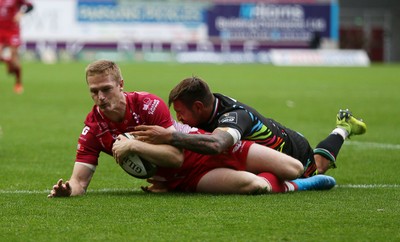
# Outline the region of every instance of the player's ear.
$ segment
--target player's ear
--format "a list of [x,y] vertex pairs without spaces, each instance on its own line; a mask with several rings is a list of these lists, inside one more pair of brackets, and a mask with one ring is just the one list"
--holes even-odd
[[123,79],[121,80],[119,86],[120,84],[120,89],[122,92],[124,85],[124,80]]
[[203,110],[204,108],[204,104],[200,101],[195,101],[193,104],[192,109],[193,107],[193,110],[198,112]]

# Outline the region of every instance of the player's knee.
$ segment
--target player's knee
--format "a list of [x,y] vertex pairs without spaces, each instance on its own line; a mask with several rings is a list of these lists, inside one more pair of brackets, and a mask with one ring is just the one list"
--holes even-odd
[[302,163],[300,162],[296,162],[291,168],[291,177],[286,180],[293,180],[298,178],[302,176],[304,172],[304,167]]
[[278,172],[276,174],[280,179],[285,180],[293,180],[298,178],[302,176],[304,172],[304,167],[302,163],[297,160],[292,159],[295,161],[288,164],[287,165],[284,169],[282,169]]

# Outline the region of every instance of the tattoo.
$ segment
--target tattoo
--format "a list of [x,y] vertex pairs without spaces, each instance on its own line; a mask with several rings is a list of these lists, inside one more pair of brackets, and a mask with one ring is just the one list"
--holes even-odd
[[219,131],[210,135],[200,134],[187,134],[179,132],[173,132],[172,136],[172,140],[171,144],[174,146],[192,151],[203,154],[218,154],[222,152],[233,145],[233,140],[232,136],[228,133],[224,131]]

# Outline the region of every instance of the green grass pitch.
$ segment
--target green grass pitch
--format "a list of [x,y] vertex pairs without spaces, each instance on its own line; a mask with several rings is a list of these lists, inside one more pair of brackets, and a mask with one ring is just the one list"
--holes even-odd
[[284,67],[256,64],[230,65],[193,64],[119,63],[125,80],[125,90],[149,91],[166,100],[170,89],[182,79],[194,75],[204,78],[215,92],[221,92],[253,106],[266,115],[274,118],[283,124],[304,134],[313,147],[335,127],[335,116],[339,108],[350,108],[356,117],[362,117],[368,125],[367,133],[345,142],[337,160],[338,168],[327,173],[336,178],[338,186],[329,191],[314,191],[285,194],[253,196],[184,194],[145,194],[139,188],[147,182],[129,176],[120,169],[111,157],[101,155],[100,164],[85,196],[65,199],[47,199],[47,194],[55,182],[60,178],[68,179],[72,171],[77,140],[83,126],[83,121],[93,105],[84,78],[84,69],[87,63],[64,63],[49,65],[29,62],[23,64],[25,92],[22,96],[12,93],[13,78],[5,73],[5,66],[0,64],[0,215],[0,241],[259,241],[400,241],[400,113],[400,65],[375,65],[366,68]]

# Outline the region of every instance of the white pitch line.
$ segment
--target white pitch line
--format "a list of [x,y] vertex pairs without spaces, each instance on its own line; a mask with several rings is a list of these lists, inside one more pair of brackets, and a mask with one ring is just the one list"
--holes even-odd
[[35,190],[31,191],[27,190],[0,190],[0,194],[38,194],[47,192],[51,192],[49,191],[39,191]]
[[370,149],[378,149],[395,150],[400,150],[400,144],[390,144],[386,143],[368,142],[351,141],[347,141],[343,144],[346,145],[355,146],[359,148]]
[[374,188],[400,188],[400,184],[344,184],[342,185],[337,185],[337,187],[344,188],[363,188],[367,189]]
[[[49,194],[50,192],[50,190],[41,190],[43,191],[37,190],[0,190],[0,194]],[[94,193],[113,192],[122,192],[139,191],[142,189],[138,188],[133,188],[127,189],[129,188],[123,189],[104,188],[102,189],[90,189],[86,192],[89,193]]]
[[[336,186],[336,187],[341,188],[357,188],[366,189],[385,188],[400,188],[400,184],[345,184],[339,185],[341,184],[337,185]],[[0,190],[0,194],[49,194],[51,190]],[[117,192],[131,192],[138,191],[142,190],[139,188],[129,188],[121,189],[109,188],[106,188],[102,189],[98,189],[88,190],[87,194],[88,193],[98,193]]]

